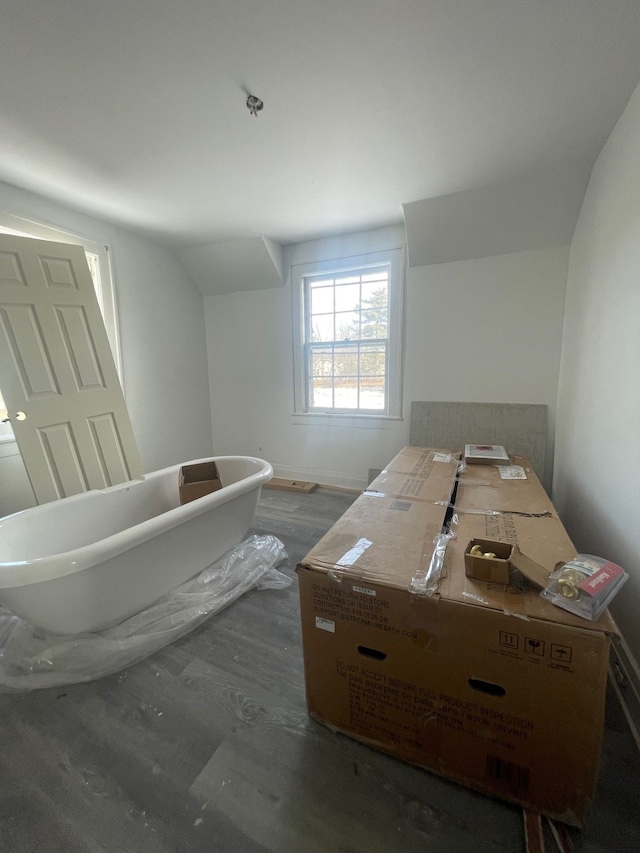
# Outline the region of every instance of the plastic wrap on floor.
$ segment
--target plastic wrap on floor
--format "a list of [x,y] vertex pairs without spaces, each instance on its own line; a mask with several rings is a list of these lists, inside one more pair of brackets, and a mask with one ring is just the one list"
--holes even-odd
[[70,635],[53,634],[34,627],[5,609],[0,608],[0,692],[20,692],[90,681],[106,676],[136,663],[189,632],[251,589],[283,589],[293,581],[274,567],[287,557],[284,545],[273,535],[249,537],[198,576],[183,584],[151,606],[114,627],[100,632]]

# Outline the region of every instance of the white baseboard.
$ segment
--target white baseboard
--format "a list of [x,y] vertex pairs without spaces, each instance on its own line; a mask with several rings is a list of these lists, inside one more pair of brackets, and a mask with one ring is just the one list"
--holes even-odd
[[620,637],[614,637],[612,642],[610,663],[611,681],[631,730],[637,746],[640,751],[640,669],[624,639]]

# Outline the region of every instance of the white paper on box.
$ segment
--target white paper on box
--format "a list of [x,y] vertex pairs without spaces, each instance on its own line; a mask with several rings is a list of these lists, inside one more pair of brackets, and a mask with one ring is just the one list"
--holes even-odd
[[510,479],[527,479],[526,473],[523,467],[515,465],[510,466],[498,466],[501,479],[505,480]]
[[369,540],[363,537],[348,551],[335,563],[336,567],[351,567],[356,561],[373,543]]
[[376,597],[377,593],[376,590],[359,586],[353,585],[353,591],[363,594]]

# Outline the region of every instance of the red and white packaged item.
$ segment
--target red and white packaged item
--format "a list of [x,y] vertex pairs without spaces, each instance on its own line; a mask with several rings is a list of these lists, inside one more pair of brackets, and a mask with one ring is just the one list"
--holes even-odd
[[579,616],[592,621],[598,618],[606,608],[628,578],[628,574],[618,565],[600,557],[580,554],[560,567],[550,575],[549,582],[540,595],[560,607]]

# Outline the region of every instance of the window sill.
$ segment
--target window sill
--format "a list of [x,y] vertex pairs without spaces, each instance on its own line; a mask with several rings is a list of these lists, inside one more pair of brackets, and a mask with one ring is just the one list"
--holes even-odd
[[345,414],[310,413],[292,413],[293,426],[324,426],[344,428],[369,429],[391,429],[394,423],[402,421],[403,417],[395,416],[363,414],[359,415]]

